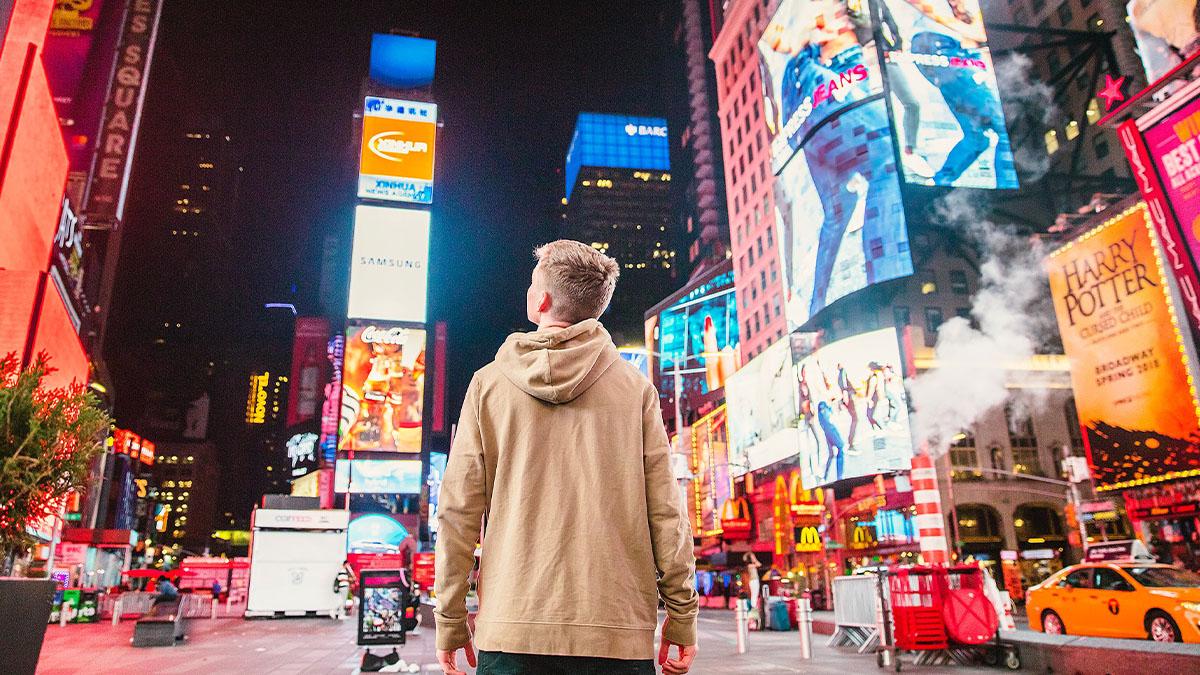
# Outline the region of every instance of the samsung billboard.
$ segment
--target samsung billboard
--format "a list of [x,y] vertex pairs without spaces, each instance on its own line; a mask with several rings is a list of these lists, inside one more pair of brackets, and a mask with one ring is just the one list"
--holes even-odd
[[667,121],[661,118],[589,113],[582,113],[578,116],[577,123],[565,162],[566,196],[569,200],[581,166],[666,171],[670,168],[670,151]]
[[424,323],[426,319],[427,276],[430,230],[430,215],[428,211],[366,205],[360,205],[356,207],[348,311],[348,318],[410,323]]

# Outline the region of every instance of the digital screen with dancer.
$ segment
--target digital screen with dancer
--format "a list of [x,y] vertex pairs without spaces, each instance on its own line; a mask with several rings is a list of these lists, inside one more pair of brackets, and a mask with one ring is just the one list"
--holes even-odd
[[901,374],[900,353],[894,329],[888,328],[857,335],[815,348],[805,334],[799,334],[792,340],[796,397],[799,413],[801,478],[804,489],[811,489],[849,478],[908,468],[913,449],[906,394]]
[[1011,189],[1019,185],[979,2],[975,0],[882,0],[878,5],[880,46],[883,52],[904,178],[909,183],[932,186]]
[[872,284],[912,274],[912,268],[904,210],[891,131],[870,24],[864,5],[852,5],[843,0],[784,0],[758,42],[763,88],[763,106],[771,139],[772,163],[777,175],[775,183],[776,216],[784,262],[787,316],[793,331],[832,302]]

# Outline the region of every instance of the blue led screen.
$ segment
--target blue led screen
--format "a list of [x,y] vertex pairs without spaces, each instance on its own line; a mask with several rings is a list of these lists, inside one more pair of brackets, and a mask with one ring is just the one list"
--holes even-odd
[[580,113],[565,163],[566,195],[569,200],[581,166],[648,170],[670,170],[669,156],[670,152],[666,120],[662,118],[628,116],[593,113]]
[[411,89],[430,85],[434,79],[437,42],[433,40],[400,35],[382,34],[373,34],[370,55],[369,76],[372,81],[385,86],[398,89]]
[[740,367],[739,336],[733,271],[721,273],[696,287],[660,313],[657,318],[656,335],[657,366],[656,383],[663,395],[675,390],[675,370],[677,361],[684,398],[688,398],[706,394],[725,385],[725,380]]

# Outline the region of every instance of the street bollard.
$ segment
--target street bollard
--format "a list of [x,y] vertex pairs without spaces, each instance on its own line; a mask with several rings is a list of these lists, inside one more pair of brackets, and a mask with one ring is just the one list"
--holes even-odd
[[218,616],[219,598],[213,596],[211,606],[211,618],[215,620]]
[[813,621],[812,616],[811,602],[809,598],[799,598],[798,614],[800,637],[801,660],[810,660],[813,658],[812,647],[812,625]]
[[736,628],[736,648],[738,654],[744,654],[747,650],[747,613],[741,601],[739,601],[735,612]]
[[118,625],[121,617],[123,601],[123,595],[118,595],[114,603],[112,619],[112,625]]

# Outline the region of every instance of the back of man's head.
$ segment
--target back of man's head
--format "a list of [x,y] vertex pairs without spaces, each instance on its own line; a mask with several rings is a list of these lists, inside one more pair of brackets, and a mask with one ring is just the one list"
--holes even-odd
[[538,247],[534,252],[546,289],[550,294],[553,305],[553,315],[560,320],[574,323],[599,317],[604,312],[611,300],[619,274],[619,266],[616,260],[587,245],[576,241],[561,239]]

